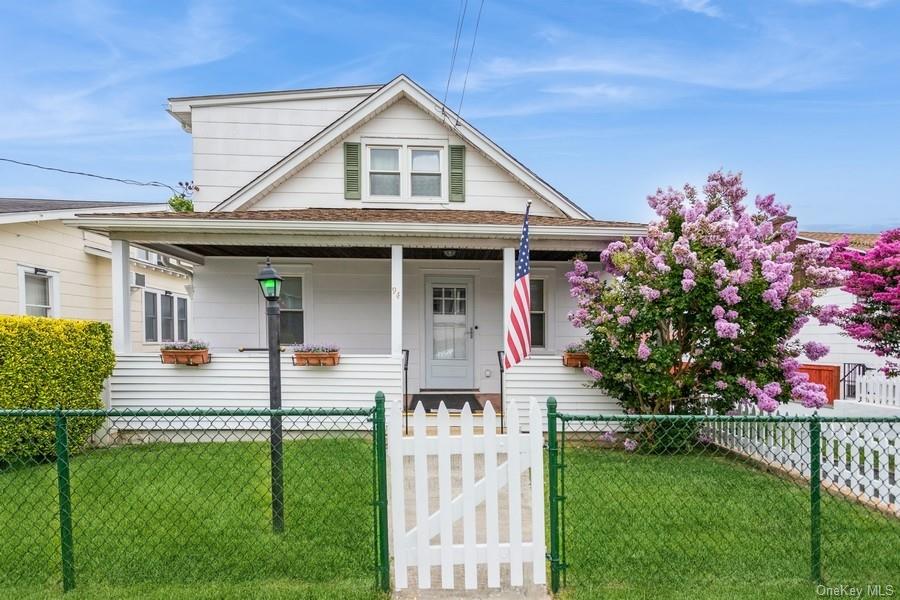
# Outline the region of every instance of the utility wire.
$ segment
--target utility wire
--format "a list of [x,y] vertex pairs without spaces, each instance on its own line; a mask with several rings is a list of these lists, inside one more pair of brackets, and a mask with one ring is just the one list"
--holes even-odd
[[129,179],[124,179],[106,176],[90,173],[46,166],[0,157],[0,161],[44,170],[88,177],[131,185],[167,188],[175,194],[179,193],[176,189],[169,185],[158,181],[149,181],[145,182]]
[[462,31],[468,0],[460,0],[460,8],[454,38],[451,56],[451,61],[441,109],[443,117],[445,114],[445,108],[453,73],[455,68],[455,63]]
[[463,104],[468,76],[470,69],[475,48],[480,20],[485,0],[481,0],[475,24],[470,52],[465,73],[458,109],[456,112],[456,125],[459,125],[459,117]]

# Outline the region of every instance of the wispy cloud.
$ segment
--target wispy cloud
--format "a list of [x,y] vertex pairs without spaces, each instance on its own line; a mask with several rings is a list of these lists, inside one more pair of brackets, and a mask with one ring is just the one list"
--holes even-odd
[[[27,96],[0,91],[0,111],[4,116],[0,128],[0,139],[25,141],[64,138],[69,142],[82,138],[104,139],[171,130],[171,122],[162,111],[145,111],[149,101],[160,106],[166,96],[165,81],[169,74],[224,59],[238,51],[247,38],[231,25],[227,5],[206,0],[193,0],[175,23],[161,16],[137,20],[116,6],[99,0],[82,0],[47,12],[40,25],[48,31],[34,33],[8,30],[0,47],[6,55],[0,87],[10,90],[28,90]],[[15,46],[29,57],[27,61],[13,60]],[[61,28],[68,32],[66,36],[50,35]],[[41,42],[25,40],[26,35]]]
[[677,10],[695,13],[713,18],[718,18],[723,16],[722,9],[710,0],[639,0],[643,3],[660,7],[669,10]]

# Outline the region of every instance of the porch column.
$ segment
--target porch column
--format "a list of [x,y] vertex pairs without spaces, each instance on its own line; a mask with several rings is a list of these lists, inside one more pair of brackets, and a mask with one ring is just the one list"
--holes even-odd
[[509,320],[508,318],[512,305],[513,300],[512,291],[515,278],[516,248],[503,248],[503,312],[502,317],[503,321],[503,331],[500,350],[504,349],[507,337]]
[[131,352],[130,317],[130,287],[131,283],[130,264],[130,245],[128,241],[122,240],[112,240],[112,276],[111,280],[112,302],[112,316],[113,346],[116,353]]
[[403,301],[403,247],[399,245],[391,245],[391,353],[392,357],[399,358],[402,353],[402,325],[403,313],[402,309]]

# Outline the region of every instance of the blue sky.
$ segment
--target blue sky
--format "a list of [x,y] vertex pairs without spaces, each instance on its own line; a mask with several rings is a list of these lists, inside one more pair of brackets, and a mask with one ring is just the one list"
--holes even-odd
[[[599,219],[643,220],[649,216],[644,197],[659,186],[701,182],[707,172],[722,167],[743,172],[752,193],[773,193],[793,206],[803,228],[872,231],[900,225],[900,2],[885,0],[608,0],[602,1],[486,0],[462,110],[463,116]],[[190,138],[164,110],[166,97],[383,82],[404,71],[439,98],[444,96],[459,0],[380,2],[330,0],[326,2],[265,1],[117,2],[82,0],[73,2],[5,3],[0,10],[0,156],[127,178],[175,182],[191,177]],[[161,200],[166,196],[157,190],[53,174],[0,163],[0,196],[52,197],[113,200]],[[458,64],[466,64],[479,0],[469,0]],[[447,104],[458,107],[464,69],[456,69]]]

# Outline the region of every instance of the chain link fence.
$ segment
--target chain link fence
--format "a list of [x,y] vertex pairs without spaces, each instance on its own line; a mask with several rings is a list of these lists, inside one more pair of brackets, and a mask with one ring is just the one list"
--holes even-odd
[[[198,592],[206,586],[292,584],[314,597],[371,597],[388,588],[386,488],[383,396],[379,395],[374,409],[332,410],[114,410],[0,411],[0,597],[41,596],[64,589],[94,590],[101,596],[127,597],[131,590],[171,585]],[[52,439],[52,453],[31,441],[40,437]],[[86,429],[95,432],[80,439],[72,433]]]
[[590,416],[556,413],[553,399],[548,403],[551,588],[576,598],[613,597],[814,597],[856,587],[869,596],[900,594],[900,418],[875,418],[731,416]]

